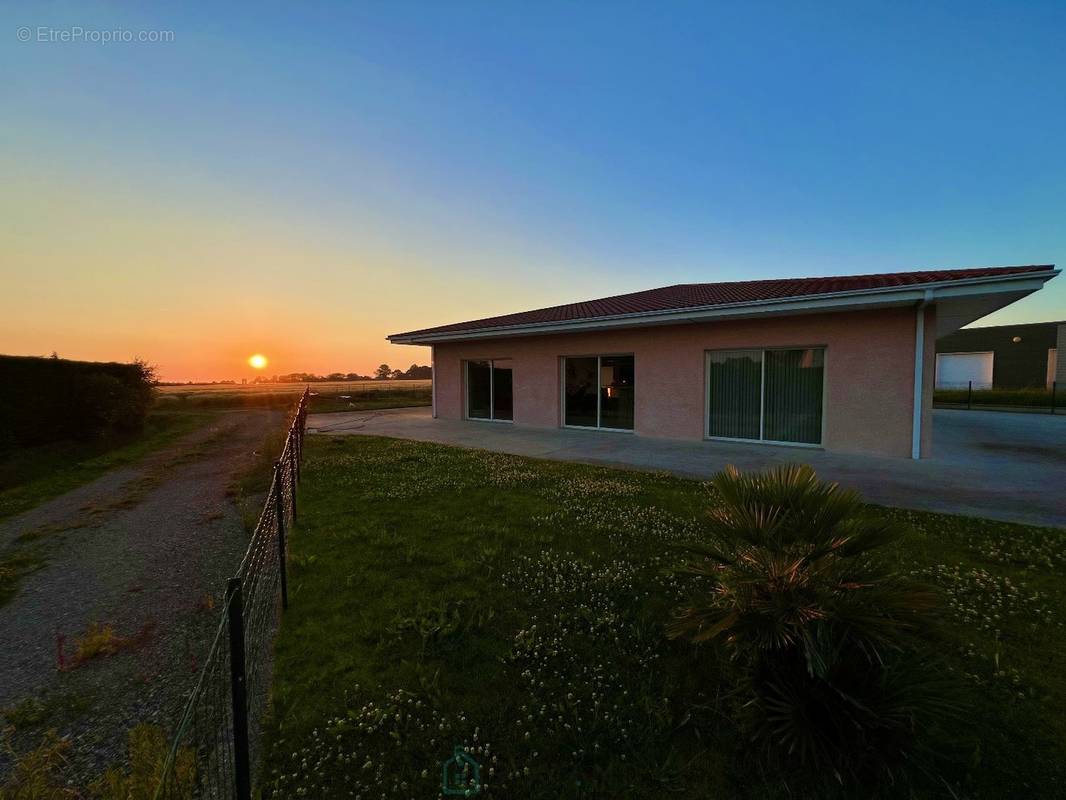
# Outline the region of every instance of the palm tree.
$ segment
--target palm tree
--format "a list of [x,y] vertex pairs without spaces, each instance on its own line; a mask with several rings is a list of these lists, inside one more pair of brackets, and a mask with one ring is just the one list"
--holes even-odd
[[667,633],[699,643],[719,643],[736,672],[739,695],[744,698],[742,720],[752,736],[778,764],[832,774],[838,782],[869,775],[871,769],[894,771],[910,747],[918,715],[941,704],[929,681],[917,679],[903,657],[934,604],[934,595],[894,572],[881,554],[904,533],[897,524],[868,510],[857,493],[818,479],[811,467],[795,465],[744,476],[732,466],[710,482],[718,503],[711,509],[708,541],[687,548],[693,556],[682,571],[696,578],[697,591],[689,603],[678,609]]

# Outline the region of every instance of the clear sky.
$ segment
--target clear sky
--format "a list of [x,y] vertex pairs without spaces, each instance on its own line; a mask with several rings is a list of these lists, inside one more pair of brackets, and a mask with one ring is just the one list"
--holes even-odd
[[[386,333],[675,283],[1003,264],[1066,262],[1066,2],[862,3],[401,2],[248,4],[0,2],[0,352],[102,359],[148,358],[170,379],[248,378],[247,356],[264,352],[271,371],[368,371],[384,360],[396,368],[429,361],[426,349],[387,345]],[[982,324],[1066,318],[1065,275],[1038,294],[983,320]],[[85,31],[130,31],[135,42],[58,41],[78,26]],[[139,42],[140,31],[171,31],[172,42]]]

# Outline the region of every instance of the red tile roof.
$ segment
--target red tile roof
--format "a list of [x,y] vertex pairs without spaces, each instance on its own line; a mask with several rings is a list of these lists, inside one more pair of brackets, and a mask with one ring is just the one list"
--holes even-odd
[[592,300],[422,329],[394,335],[389,338],[465,332],[538,324],[572,322],[631,314],[723,306],[872,290],[909,287],[935,283],[970,280],[1054,270],[1054,265],[1018,266],[905,272],[846,276],[838,276],[713,283],[681,284]]

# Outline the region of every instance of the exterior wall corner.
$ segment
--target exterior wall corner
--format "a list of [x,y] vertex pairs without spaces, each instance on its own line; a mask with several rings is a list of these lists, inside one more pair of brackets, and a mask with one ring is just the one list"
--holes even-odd
[[924,344],[921,422],[922,428],[921,432],[920,455],[921,459],[933,457],[933,400],[935,384],[936,364],[936,340],[937,310],[935,304],[925,308],[925,316],[924,321],[926,334]]

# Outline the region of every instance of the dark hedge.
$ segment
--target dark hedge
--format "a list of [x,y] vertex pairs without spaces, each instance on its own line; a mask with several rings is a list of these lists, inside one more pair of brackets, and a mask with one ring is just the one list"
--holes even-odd
[[67,439],[92,439],[132,433],[140,431],[153,396],[153,368],[142,362],[126,363],[100,363],[51,358],[0,355],[0,448],[35,445]]

